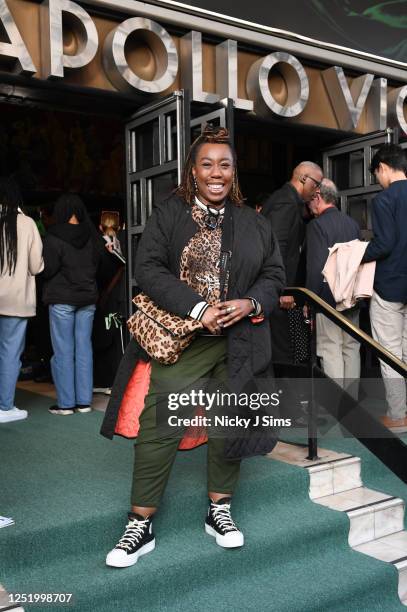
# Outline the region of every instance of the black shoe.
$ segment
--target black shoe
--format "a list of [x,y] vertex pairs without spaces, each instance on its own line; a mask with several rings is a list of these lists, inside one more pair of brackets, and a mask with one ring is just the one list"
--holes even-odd
[[106,558],[106,565],[114,567],[127,567],[133,565],[137,562],[139,557],[152,551],[155,547],[155,540],[152,528],[152,517],[144,518],[143,516],[130,512],[128,515],[129,521],[123,535],[114,549],[109,552]]
[[48,409],[51,414],[64,416],[67,415],[73,415],[74,413],[74,408],[61,408],[57,405],[53,405]]
[[216,503],[209,499],[209,505],[207,517],[205,523],[205,529],[206,533],[216,538],[216,542],[219,546],[227,548],[233,548],[243,546],[244,542],[244,537],[242,532],[238,530],[231,516],[230,509],[231,497],[224,497]]

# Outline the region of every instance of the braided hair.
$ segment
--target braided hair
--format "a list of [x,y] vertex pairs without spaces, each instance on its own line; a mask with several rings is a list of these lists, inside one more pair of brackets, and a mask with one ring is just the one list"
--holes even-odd
[[6,177],[0,177],[0,273],[7,272],[11,276],[15,271],[17,260],[17,220],[18,210],[22,203],[22,197],[18,186],[14,179]]
[[213,144],[224,144],[228,145],[232,152],[234,167],[232,186],[227,198],[237,206],[241,206],[243,202],[243,196],[240,189],[237,173],[237,159],[236,152],[233,146],[227,129],[222,127],[213,127],[207,123],[200,135],[194,141],[191,146],[183,169],[181,182],[174,192],[188,202],[192,206],[195,200],[196,190],[192,169],[196,162],[201,146],[208,143]]

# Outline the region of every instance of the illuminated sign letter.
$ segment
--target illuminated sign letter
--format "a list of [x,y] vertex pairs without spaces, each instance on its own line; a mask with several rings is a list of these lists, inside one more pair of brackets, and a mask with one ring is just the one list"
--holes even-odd
[[234,107],[242,110],[253,111],[253,102],[250,100],[238,98],[238,55],[237,42],[233,40],[227,40],[216,46],[216,88],[217,92],[221,98],[231,98],[234,103]]
[[[95,25],[87,12],[76,3],[69,0],[44,0],[41,7],[42,49],[42,58],[46,78],[64,78],[64,68],[72,69],[80,68],[90,63],[95,56],[98,48],[98,35]],[[70,19],[77,35],[78,47],[74,55],[64,54],[63,35],[63,12]]]
[[0,0],[0,21],[10,42],[0,42],[0,57],[4,57],[14,62],[14,72],[30,75],[34,74],[36,70],[29,53],[12,16],[7,5],[6,0]]
[[218,102],[221,98],[217,95],[203,91],[202,49],[202,35],[200,32],[192,31],[181,38],[181,74],[183,87],[190,90],[192,101],[204,102],[209,104]]
[[[276,52],[258,60],[250,67],[247,78],[247,90],[249,95],[254,101],[254,108],[256,113],[263,116],[267,116],[271,110],[274,115],[285,118],[294,117],[300,114],[304,109],[309,97],[309,83],[307,75],[301,63],[293,56],[284,52]],[[269,79],[270,71],[276,66],[286,85],[287,93],[285,103],[280,104],[271,93],[269,85]]]
[[357,127],[361,114],[365,104],[375,76],[369,73],[353,79],[350,88],[342,67],[334,66],[326,70],[322,71],[322,77],[336,117],[340,129],[351,130]]
[[[108,34],[105,41],[103,59],[106,72],[113,85],[122,90],[137,90],[143,93],[157,94],[166,90],[174,83],[178,69],[178,53],[173,40],[166,30],[155,22],[145,18],[137,17],[125,21]],[[148,45],[154,55],[155,61],[155,74],[153,80],[147,80],[140,77],[129,67],[125,53],[125,47],[128,37],[136,31]]]

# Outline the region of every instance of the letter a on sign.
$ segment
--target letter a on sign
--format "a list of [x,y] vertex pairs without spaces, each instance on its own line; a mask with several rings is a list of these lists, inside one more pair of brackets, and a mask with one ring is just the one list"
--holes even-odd
[[354,79],[349,87],[347,80],[342,67],[335,66],[321,72],[327,92],[332,104],[340,129],[349,130],[356,129],[374,79],[374,75],[370,74],[363,75]]
[[14,72],[21,73],[28,75],[34,74],[37,70],[33,63],[30,55],[27,49],[5,0],[0,0],[0,20],[10,42],[0,42],[0,59],[3,57],[9,60],[14,60]]

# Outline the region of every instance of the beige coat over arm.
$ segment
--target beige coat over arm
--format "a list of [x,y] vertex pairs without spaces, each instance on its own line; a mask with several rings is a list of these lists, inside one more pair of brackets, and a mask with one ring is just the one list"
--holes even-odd
[[364,298],[372,297],[376,263],[372,262],[361,264],[362,259],[368,244],[369,243],[358,240],[351,241],[342,243],[337,243],[329,249],[329,254],[322,273],[333,295],[336,302],[336,309],[339,311],[347,310],[355,306],[358,301]]

